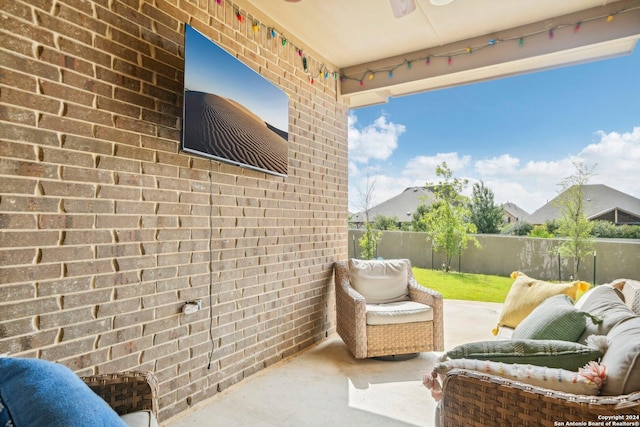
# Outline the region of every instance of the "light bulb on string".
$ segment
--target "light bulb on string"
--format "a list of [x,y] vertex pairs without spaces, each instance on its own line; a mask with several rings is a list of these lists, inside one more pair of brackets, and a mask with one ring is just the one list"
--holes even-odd
[[282,46],[286,46],[288,42],[286,38],[283,37],[281,42]]
[[574,27],[573,32],[576,33],[579,31],[581,24],[581,22],[578,22]]
[[222,4],[222,0],[217,0],[217,4],[220,5]]
[[431,62],[431,57],[429,56],[427,56],[426,61],[426,65],[429,66]]
[[371,80],[374,78],[374,73],[372,72],[370,72],[368,76],[368,79]]
[[495,45],[496,41],[495,39],[490,39],[488,43],[490,45]]
[[468,46],[465,50],[467,54],[468,52],[468,54],[472,53],[472,49],[469,47]]
[[303,53],[301,49],[298,49],[297,52],[298,52],[298,56],[299,56],[301,57]]
[[609,22],[613,21],[614,17],[614,16],[615,15],[611,14],[607,17],[606,21]]
[[412,61],[408,61],[407,64],[407,68],[410,69],[411,69],[412,65]]
[[270,34],[272,38],[276,38],[276,33],[275,29],[272,28],[270,31]]
[[519,45],[522,46],[524,45],[524,38],[522,37],[520,37],[519,41]]
[[392,79],[393,77],[393,71],[389,71],[388,76],[389,79]]
[[554,37],[554,30],[552,29],[550,29],[548,34],[549,38],[549,39],[553,39]]
[[448,65],[451,65],[452,63],[452,58],[450,55],[448,58]]
[[236,16],[238,21],[241,23],[243,22],[243,17],[241,13],[239,12],[237,12]]
[[359,84],[361,87],[365,85],[364,84],[363,80],[360,80]]
[[254,21],[253,28],[254,33],[260,32],[259,31],[259,25],[256,21],[255,23]]

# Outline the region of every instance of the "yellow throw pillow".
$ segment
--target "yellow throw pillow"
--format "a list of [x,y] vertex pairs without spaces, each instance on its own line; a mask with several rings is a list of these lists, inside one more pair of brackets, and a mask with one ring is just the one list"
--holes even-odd
[[497,335],[499,328],[503,326],[514,328],[540,304],[547,298],[559,294],[564,294],[575,300],[577,295],[578,291],[586,291],[590,286],[587,282],[577,281],[569,283],[551,283],[531,278],[521,272],[516,271],[511,274],[514,281],[505,299],[497,327],[492,330],[493,334]]

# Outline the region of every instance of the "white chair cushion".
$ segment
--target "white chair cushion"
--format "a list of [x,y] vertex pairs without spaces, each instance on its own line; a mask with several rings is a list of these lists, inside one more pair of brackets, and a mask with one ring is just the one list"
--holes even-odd
[[137,411],[122,415],[121,418],[129,427],[158,427],[157,421],[154,415],[148,409],[143,411]]
[[369,325],[380,325],[397,324],[429,321],[433,321],[433,307],[413,301],[402,301],[396,302],[380,304],[366,304],[366,323]]
[[351,286],[364,297],[366,302],[372,304],[387,303],[408,300],[408,279],[407,262],[404,260],[369,260],[349,259],[349,274]]

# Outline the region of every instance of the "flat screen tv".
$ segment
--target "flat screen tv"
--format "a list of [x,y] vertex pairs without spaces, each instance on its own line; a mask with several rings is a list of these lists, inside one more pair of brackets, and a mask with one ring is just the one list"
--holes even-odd
[[286,93],[189,25],[185,25],[185,57],[182,150],[236,165],[280,176],[288,176],[288,114],[289,100]]

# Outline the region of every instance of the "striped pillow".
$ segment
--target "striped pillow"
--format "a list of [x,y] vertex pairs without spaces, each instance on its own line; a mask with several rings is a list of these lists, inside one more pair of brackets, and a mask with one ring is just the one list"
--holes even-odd
[[528,315],[515,329],[511,338],[518,339],[557,340],[575,342],[579,339],[586,327],[587,316],[595,323],[599,321],[591,316],[587,313],[576,309],[573,304],[573,300],[565,295],[556,295],[545,300]]

